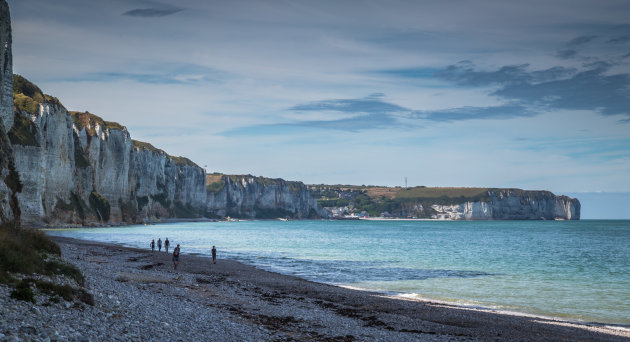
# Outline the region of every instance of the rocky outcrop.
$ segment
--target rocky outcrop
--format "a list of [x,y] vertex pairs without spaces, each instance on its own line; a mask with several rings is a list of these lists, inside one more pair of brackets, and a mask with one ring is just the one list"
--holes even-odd
[[17,197],[18,192],[22,189],[18,174],[15,170],[12,151],[12,147],[6,133],[1,118],[0,120],[0,225],[11,222],[15,222],[19,223],[20,219],[19,207]]
[[19,222],[19,209],[16,196],[22,187],[14,165],[12,148],[7,132],[13,125],[13,106],[12,89],[13,85],[12,66],[11,39],[11,28],[9,8],[5,0],[0,0],[0,225],[6,223],[15,221]]
[[318,206],[317,202],[311,194],[309,189],[302,182],[291,182],[280,179],[275,179],[256,177],[250,175],[240,176],[215,174],[208,175],[207,212],[212,215],[251,218],[276,218],[285,217],[301,219],[306,218],[317,218],[326,215]]
[[5,0],[0,0],[0,120],[4,125],[5,131],[10,130],[13,125],[13,97],[12,93],[13,81],[12,56],[12,46],[11,23],[9,9]]
[[125,127],[114,122],[108,122],[91,113],[68,112],[56,98],[43,94],[39,88],[22,77],[16,75],[14,81],[14,124],[8,135],[11,140],[16,170],[22,182],[22,190],[18,195],[23,223],[28,225],[57,224],[129,223],[160,218],[183,217],[199,217],[204,214],[206,193],[203,169],[184,158],[171,156],[149,144],[133,141]]
[[430,206],[432,211],[431,218],[440,219],[463,220],[580,220],[580,201],[564,196],[556,196],[552,193],[547,191],[527,191],[516,189],[489,189],[486,197],[478,201],[467,201],[455,204],[434,204]]

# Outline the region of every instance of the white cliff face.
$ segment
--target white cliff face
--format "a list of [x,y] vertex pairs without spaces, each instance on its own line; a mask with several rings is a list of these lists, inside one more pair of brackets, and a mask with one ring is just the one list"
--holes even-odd
[[249,176],[221,176],[223,187],[214,191],[208,191],[207,208],[208,212],[218,216],[226,216],[256,218],[272,218],[288,216],[294,218],[304,218],[325,216],[323,210],[318,207],[317,202],[303,183],[299,182],[290,182],[280,179],[271,179]]
[[437,213],[431,216],[435,219],[456,220],[486,220],[492,218],[492,208],[489,203],[483,202],[465,202],[460,204],[450,205],[431,205],[431,208]]
[[135,193],[135,199],[138,205],[138,210],[143,214],[140,216],[152,219],[176,216],[181,217],[191,217],[202,216],[205,212],[206,193],[205,188],[205,172],[199,166],[176,162],[162,151],[142,148],[134,148],[131,155],[132,161],[130,175],[130,181]]
[[578,200],[562,196],[556,196],[549,192],[543,191],[516,191],[507,189],[489,191],[487,201],[467,202],[449,205],[430,205],[435,213],[430,216],[436,219],[467,220],[489,220],[493,219],[504,220],[552,220],[556,219],[569,220],[579,220],[580,212],[580,204]]
[[[87,141],[87,146],[82,146],[87,153],[87,158],[92,170],[92,189],[102,196],[107,199],[111,207],[110,221],[117,222],[122,222],[122,212],[120,206],[120,202],[125,200],[130,196],[131,192],[129,181],[131,147],[131,139],[126,129],[121,130],[117,129],[108,129],[96,124],[94,124],[95,136],[91,137]],[[86,132],[87,128],[83,128],[82,132]]]
[[44,218],[51,216],[59,200],[69,201],[69,190],[74,189],[75,182],[74,171],[74,143],[72,127],[72,122],[65,108],[46,103],[40,104],[38,114],[34,116],[24,113],[20,114],[33,122],[37,128],[35,136],[38,146],[13,144],[15,165],[20,177],[23,187],[18,197],[24,223],[39,223]]

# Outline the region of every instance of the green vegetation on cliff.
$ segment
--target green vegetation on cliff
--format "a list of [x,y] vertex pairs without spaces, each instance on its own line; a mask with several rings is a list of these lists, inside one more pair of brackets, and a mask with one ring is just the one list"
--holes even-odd
[[110,211],[111,209],[108,200],[101,195],[97,191],[92,191],[89,197],[89,201],[92,208],[97,216],[104,222],[108,221],[110,216]]
[[225,187],[226,183],[223,177],[223,174],[219,173],[215,173],[211,174],[206,174],[206,189],[207,193],[212,193],[216,194],[218,193]]
[[9,139],[13,145],[32,146],[40,146],[36,137],[37,133],[37,126],[28,118],[24,115],[17,112],[14,113],[14,124],[8,133]]
[[117,130],[126,130],[126,127],[116,122],[108,121],[103,120],[102,118],[94,114],[90,113],[86,111],[84,112],[70,111],[69,113],[72,118],[74,124],[79,131],[86,127],[86,132],[91,136],[96,136],[96,125],[98,124],[102,129]]
[[14,75],[13,82],[14,110],[20,114],[24,112],[28,113],[32,115],[36,115],[40,104],[45,102],[57,106],[61,106],[61,104],[57,98],[43,93],[40,88],[20,75]]

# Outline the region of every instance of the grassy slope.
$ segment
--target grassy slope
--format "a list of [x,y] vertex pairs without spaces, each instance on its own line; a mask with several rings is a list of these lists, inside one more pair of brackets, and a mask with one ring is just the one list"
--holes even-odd
[[35,302],[33,289],[50,296],[52,300],[64,299],[70,301],[77,299],[85,303],[94,305],[93,297],[81,288],[75,288],[68,285],[60,285],[44,279],[36,279],[33,275],[38,274],[46,276],[59,275],[74,280],[79,287],[84,286],[85,279],[81,272],[74,266],[60,260],[60,247],[48,238],[44,233],[28,229],[23,229],[11,223],[0,224],[0,282],[13,288],[11,297],[22,300]]

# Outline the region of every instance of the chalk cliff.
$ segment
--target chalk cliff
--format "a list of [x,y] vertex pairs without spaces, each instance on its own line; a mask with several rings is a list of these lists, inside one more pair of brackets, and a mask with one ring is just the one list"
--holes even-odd
[[225,216],[249,218],[274,218],[285,217],[301,219],[308,218],[318,218],[326,215],[324,211],[320,209],[315,198],[311,195],[310,191],[302,182],[292,182],[281,179],[274,179],[244,175],[237,176],[231,175],[212,174],[207,176],[207,213],[216,216]]
[[527,191],[516,189],[489,189],[485,199],[477,201],[467,201],[455,204],[434,204],[429,207],[432,209],[431,218],[441,219],[462,220],[551,220],[557,219],[568,220],[579,220],[581,207],[579,200],[563,196],[557,196],[547,191]]
[[205,212],[206,197],[205,180],[205,171],[189,160],[182,157],[173,157],[149,144],[133,140],[133,152],[131,156],[131,184],[134,191],[135,200],[141,218],[161,218],[168,217],[191,218],[203,216]]
[[23,186],[18,198],[24,224],[76,224],[138,222],[148,219],[179,217],[200,217],[204,215],[206,193],[205,189],[204,170],[185,158],[171,156],[149,144],[133,141],[125,127],[117,123],[106,121],[91,113],[70,112],[54,97],[44,94],[38,87],[22,77],[16,75],[13,82],[14,112],[14,124],[8,135],[11,140],[15,165]]

